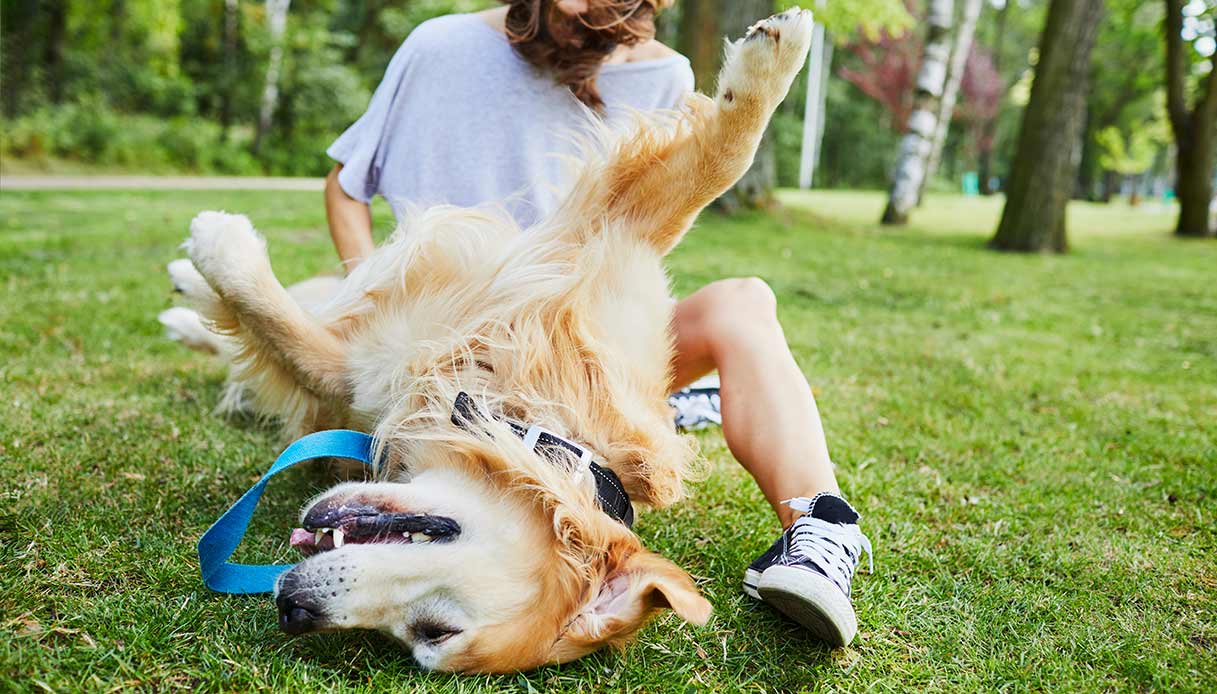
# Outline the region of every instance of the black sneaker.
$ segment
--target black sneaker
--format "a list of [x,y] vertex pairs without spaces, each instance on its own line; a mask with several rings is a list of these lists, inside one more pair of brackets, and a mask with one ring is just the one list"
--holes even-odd
[[859,514],[840,496],[822,492],[812,499],[797,498],[782,502],[803,513],[746,571],[743,584],[744,592],[751,597],[767,602],[779,611],[803,625],[819,638],[835,647],[848,645],[858,630],[856,616],[850,600],[851,581],[863,551],[871,555],[871,543],[858,527]]

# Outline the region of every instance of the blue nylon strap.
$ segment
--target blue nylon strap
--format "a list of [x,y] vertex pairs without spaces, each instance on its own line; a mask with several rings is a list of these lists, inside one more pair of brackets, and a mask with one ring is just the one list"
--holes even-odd
[[255,565],[231,563],[227,561],[239,545],[244,536],[256,507],[270,478],[279,473],[302,462],[325,457],[345,458],[359,461],[371,466],[372,436],[349,430],[328,430],[303,437],[286,448],[262,478],[251,488],[206,531],[198,542],[198,555],[203,581],[208,588],[221,593],[238,594],[268,593],[273,591],[275,581],[280,574],[292,568],[295,564]]

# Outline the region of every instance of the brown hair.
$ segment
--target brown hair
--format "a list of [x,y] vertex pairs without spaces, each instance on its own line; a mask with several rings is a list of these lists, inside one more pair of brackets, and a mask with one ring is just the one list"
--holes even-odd
[[567,87],[580,101],[594,110],[601,111],[604,104],[597,87],[596,81],[601,65],[617,46],[642,43],[655,37],[654,17],[657,11],[670,6],[674,0],[588,0],[588,10],[578,15],[570,15],[559,9],[556,0],[500,0],[509,6],[506,22],[506,33],[517,53],[534,66],[550,71],[558,83]]

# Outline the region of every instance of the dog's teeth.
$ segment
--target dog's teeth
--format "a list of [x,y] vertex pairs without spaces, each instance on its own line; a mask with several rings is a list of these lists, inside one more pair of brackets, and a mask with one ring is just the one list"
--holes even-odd
[[424,543],[429,542],[431,538],[427,534],[420,532],[411,533],[411,541],[414,543]]
[[314,538],[316,544],[319,545],[325,535],[325,529],[319,529],[315,531]]
[[335,548],[339,548],[343,546],[345,541],[345,536],[343,530],[339,529],[334,529],[332,533],[333,541]]

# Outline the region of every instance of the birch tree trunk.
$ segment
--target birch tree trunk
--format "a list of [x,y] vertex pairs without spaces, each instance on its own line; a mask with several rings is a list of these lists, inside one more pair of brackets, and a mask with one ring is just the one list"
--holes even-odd
[[888,203],[881,220],[884,225],[902,225],[907,223],[909,213],[916,204],[921,186],[924,180],[944,86],[950,54],[950,28],[953,21],[953,0],[929,0],[929,30],[917,79],[913,108],[909,118],[894,171]]
[[940,164],[943,150],[956,105],[968,58],[972,48],[976,27],[983,5],[983,0],[964,0],[963,13],[956,31],[955,40],[950,61],[948,74],[939,106],[937,120],[925,173],[918,194],[919,206],[929,179],[934,176]]
[[[680,28],[680,49],[691,61],[698,89],[712,94],[722,59],[724,38],[738,38],[754,23],[771,15],[775,8],[774,0],[701,0],[697,2],[686,2],[681,5]],[[767,130],[760,144],[752,165],[736,185],[721,196],[715,204],[727,213],[742,208],[762,208],[771,206],[774,202],[773,190],[776,184],[776,155],[771,130]]]
[[1165,24],[1168,115],[1176,145],[1176,195],[1181,207],[1175,233],[1184,237],[1207,237],[1216,233],[1210,220],[1210,206],[1214,196],[1213,179],[1217,156],[1217,52],[1211,56],[1212,68],[1195,91],[1195,106],[1189,111],[1186,98],[1188,65],[1182,34],[1182,0],[1166,0],[1166,19]]
[[799,186],[803,189],[811,189],[814,179],[814,172],[818,162],[824,129],[827,89],[827,82],[831,74],[832,46],[831,39],[823,24],[817,22],[814,27],[808,63],[808,79],[805,102],[802,148],[800,161]]
[[266,0],[266,6],[270,44],[270,49],[265,84],[262,96],[257,129],[253,145],[254,154],[259,153],[263,140],[269,133],[279,96],[279,79],[282,63],[283,41],[290,0]]
[[1063,252],[1067,249],[1066,208],[1074,184],[1091,62],[1090,56],[1104,11],[1104,0],[1052,0],[1039,43],[1039,56],[1028,104],[1024,111],[1014,160],[1012,164],[1001,221],[990,245],[996,249],[1027,252]]

